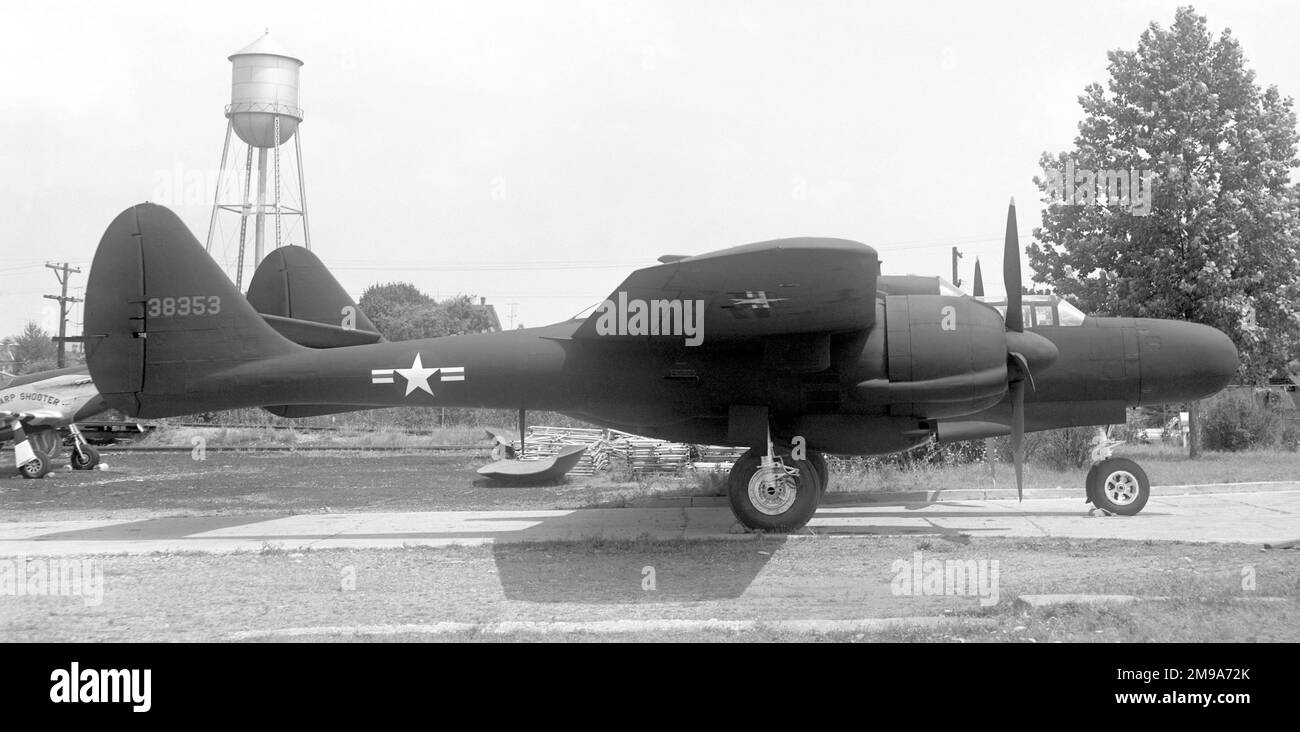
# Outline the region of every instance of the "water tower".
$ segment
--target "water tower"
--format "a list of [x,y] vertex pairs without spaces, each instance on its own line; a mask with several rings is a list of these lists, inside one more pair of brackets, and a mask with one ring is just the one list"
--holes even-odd
[[[303,62],[289,54],[273,40],[268,32],[247,47],[228,57],[232,64],[232,84],[231,103],[224,108],[228,123],[207,241],[210,252],[221,212],[235,213],[239,218],[239,244],[236,283],[241,290],[249,220],[254,224],[254,267],[265,256],[267,216],[274,218],[275,236],[273,246],[280,247],[293,222],[301,221],[301,242],[310,250],[310,243],[299,129],[304,114],[299,104],[299,76]],[[293,167],[296,171],[297,190],[284,186],[281,148],[291,139],[293,143]],[[230,167],[230,153],[232,133],[245,145],[242,167]],[[294,217],[287,223],[281,223],[285,217]]]

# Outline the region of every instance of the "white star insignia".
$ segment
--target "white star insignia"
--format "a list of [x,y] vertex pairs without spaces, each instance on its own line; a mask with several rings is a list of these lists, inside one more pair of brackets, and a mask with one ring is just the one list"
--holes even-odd
[[417,389],[423,390],[431,396],[434,396],[428,382],[429,377],[437,372],[438,368],[426,368],[422,365],[421,356],[417,351],[411,368],[393,370],[407,380],[405,395],[409,395]]

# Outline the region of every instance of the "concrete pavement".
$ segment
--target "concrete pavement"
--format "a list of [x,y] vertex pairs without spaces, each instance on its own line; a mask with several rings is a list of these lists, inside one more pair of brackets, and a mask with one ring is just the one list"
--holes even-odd
[[[0,523],[0,556],[43,556],[172,552],[220,553],[345,548],[390,548],[585,539],[737,539],[752,535],[734,533],[735,523],[727,507],[681,507],[378,513],[300,514],[275,518],[228,516],[159,518],[139,521],[56,521]],[[1019,503],[1002,500],[942,500],[935,502],[873,502],[855,506],[829,505],[821,509],[800,536],[911,535],[1098,538],[1210,542],[1279,543],[1300,538],[1300,490],[1262,491],[1153,496],[1144,511],[1136,517],[1093,517],[1079,498],[1038,498]]]

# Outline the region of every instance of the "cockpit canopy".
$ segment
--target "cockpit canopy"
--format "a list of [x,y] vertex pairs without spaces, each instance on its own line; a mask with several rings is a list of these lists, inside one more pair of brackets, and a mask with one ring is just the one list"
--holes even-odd
[[[1026,327],[1069,326],[1081,326],[1087,316],[1064,298],[1050,294],[1027,294],[1022,296],[1023,321]],[[880,276],[879,289],[886,295],[917,294],[937,294],[947,296],[969,296],[943,277],[925,277],[907,275],[903,276]],[[1006,309],[1006,296],[983,296],[974,298],[997,309],[1005,321]]]
[[[1045,294],[1028,294],[1022,296],[1022,316],[1025,327],[1066,326],[1077,326],[1082,325],[1086,317],[1084,313],[1068,301],[1055,295]],[[975,299],[993,306],[1005,319],[1007,306],[1005,296],[999,297],[982,296]]]

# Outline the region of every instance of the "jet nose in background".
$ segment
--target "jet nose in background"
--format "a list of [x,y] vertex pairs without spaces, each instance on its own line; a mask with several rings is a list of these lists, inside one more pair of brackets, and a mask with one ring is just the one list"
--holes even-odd
[[1153,404],[1200,399],[1216,393],[1226,387],[1237,371],[1239,364],[1238,352],[1231,340],[1223,332],[1208,326],[1180,321],[1139,319],[1141,374],[1141,404]]

